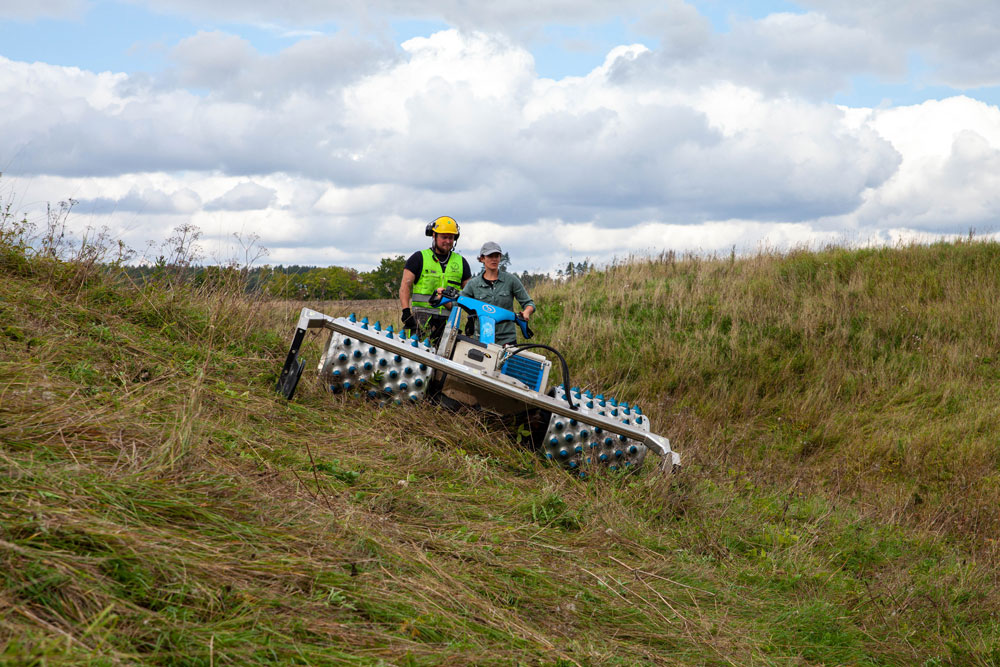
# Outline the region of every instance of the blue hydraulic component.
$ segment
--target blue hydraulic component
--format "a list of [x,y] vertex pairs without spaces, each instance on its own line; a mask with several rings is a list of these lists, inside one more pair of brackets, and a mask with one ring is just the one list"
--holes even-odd
[[[521,329],[522,333],[526,339],[530,339],[533,334],[526,321],[512,311],[460,294],[456,296],[453,291],[448,295],[441,295],[439,302],[435,303],[435,297],[430,300],[431,305],[436,306],[451,303],[456,303],[463,309],[479,318],[479,339],[483,344],[495,343],[495,326],[497,322],[508,321],[514,321]],[[457,327],[459,314],[458,309],[453,309],[448,320]]]
[[523,382],[531,389],[535,391],[541,391],[544,374],[544,364],[536,359],[532,359],[518,355],[516,356],[508,357],[501,366],[500,370],[503,374],[514,377]]

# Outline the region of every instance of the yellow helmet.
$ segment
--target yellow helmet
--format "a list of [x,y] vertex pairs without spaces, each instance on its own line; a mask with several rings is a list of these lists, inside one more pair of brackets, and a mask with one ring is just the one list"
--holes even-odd
[[426,225],[425,232],[425,236],[431,236],[436,233],[441,234],[454,234],[457,242],[460,235],[460,229],[458,224],[455,219],[449,216],[441,216]]

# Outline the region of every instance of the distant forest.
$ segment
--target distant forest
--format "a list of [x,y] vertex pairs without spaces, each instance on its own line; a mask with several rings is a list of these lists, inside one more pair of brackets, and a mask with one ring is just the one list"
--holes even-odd
[[[321,267],[295,265],[287,266],[266,266],[238,271],[247,292],[262,292],[276,298],[306,300],[396,299],[406,257],[402,255],[390,258],[383,258],[377,268],[362,273],[355,269],[337,266]],[[185,269],[186,277],[197,285],[230,279],[233,270],[215,266],[191,266]],[[141,282],[158,278],[165,268],[162,264],[146,266],[132,266],[125,269],[134,281]],[[559,278],[569,278],[589,272],[594,267],[587,261],[569,265],[556,273]],[[550,278],[547,274],[526,272],[514,273],[528,289]],[[506,269],[509,262],[505,253],[502,268]]]

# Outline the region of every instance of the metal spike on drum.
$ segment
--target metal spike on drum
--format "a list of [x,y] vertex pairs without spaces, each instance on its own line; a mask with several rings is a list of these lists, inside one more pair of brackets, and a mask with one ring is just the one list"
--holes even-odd
[[[612,470],[636,468],[642,465],[648,449],[643,443],[620,435],[609,434],[600,427],[593,427],[582,424],[577,420],[553,413],[543,441],[547,459],[558,461],[566,468],[577,469],[584,464],[605,465]],[[627,402],[619,404],[614,398],[606,398],[602,395],[595,396],[590,392],[584,394],[574,387],[570,392],[578,408],[578,412],[610,417],[624,424],[632,424],[647,432],[650,428],[649,421],[638,407],[630,407]],[[565,400],[565,390],[560,386],[555,388],[556,399]]]
[[[424,398],[432,370],[428,367],[381,348],[372,343],[366,343],[348,334],[335,333],[330,338],[318,366],[319,376],[334,393],[364,388],[366,395],[373,397],[381,396],[400,401],[416,402]],[[360,331],[377,332],[388,339],[398,339],[391,326],[383,331],[379,322],[371,329],[367,317],[359,323],[354,315],[347,320]]]

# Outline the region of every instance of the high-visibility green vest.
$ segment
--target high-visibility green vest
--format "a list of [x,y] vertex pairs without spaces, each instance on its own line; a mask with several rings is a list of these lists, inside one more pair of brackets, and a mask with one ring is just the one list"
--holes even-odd
[[[463,259],[457,252],[451,252],[444,270],[431,249],[423,249],[422,254],[422,270],[420,275],[413,286],[412,301],[412,307],[431,309],[428,301],[438,288],[451,286],[460,290],[463,272]],[[436,310],[443,311],[443,307],[439,306]]]

